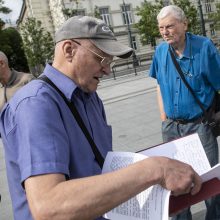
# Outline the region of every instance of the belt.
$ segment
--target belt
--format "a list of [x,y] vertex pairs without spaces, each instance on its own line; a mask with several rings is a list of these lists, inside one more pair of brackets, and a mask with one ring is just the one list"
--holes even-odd
[[205,117],[201,116],[193,119],[177,119],[167,118],[173,121],[178,123],[179,124],[183,124],[192,123],[199,124],[204,122],[204,118]]

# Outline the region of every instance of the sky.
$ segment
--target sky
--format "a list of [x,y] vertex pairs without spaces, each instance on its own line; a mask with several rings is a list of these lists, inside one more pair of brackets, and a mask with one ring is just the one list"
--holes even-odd
[[18,19],[22,5],[23,0],[3,0],[4,2],[4,6],[5,6],[11,9],[12,11],[11,13],[7,14],[1,14],[0,12],[0,18],[5,21],[7,20],[5,19],[10,19],[12,23],[16,23],[17,18]]

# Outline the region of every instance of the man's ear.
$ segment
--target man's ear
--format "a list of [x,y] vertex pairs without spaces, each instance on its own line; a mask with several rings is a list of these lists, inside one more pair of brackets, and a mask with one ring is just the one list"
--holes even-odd
[[72,61],[74,54],[75,56],[77,46],[73,43],[70,41],[66,41],[63,45],[63,49],[62,47],[64,55],[64,56],[68,61]]
[[189,23],[187,19],[186,18],[184,22],[185,30],[186,32],[188,29],[188,23]]
[[4,61],[2,60],[0,60],[0,66],[4,67],[6,65]]

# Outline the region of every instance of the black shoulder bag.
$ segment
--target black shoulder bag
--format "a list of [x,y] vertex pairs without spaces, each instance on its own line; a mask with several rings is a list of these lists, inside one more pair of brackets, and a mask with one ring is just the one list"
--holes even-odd
[[78,111],[73,102],[68,101],[68,100],[65,96],[57,87],[47,76],[43,75],[43,76],[37,78],[41,80],[42,80],[47,83],[57,91],[64,100],[67,105],[72,113],[77,122],[79,126],[83,132],[89,143],[95,156],[95,158],[100,167],[101,168],[102,168],[104,163],[104,159],[101,154],[93,140],[82,119]]
[[188,89],[201,109],[202,109],[205,120],[209,125],[215,137],[216,137],[220,136],[220,94],[216,92],[216,94],[213,103],[211,104],[211,108],[209,112],[206,111],[206,110],[200,101],[195,94],[193,90],[185,78],[183,73],[179,65],[171,48],[169,46],[169,51],[171,55],[172,60],[182,80]]

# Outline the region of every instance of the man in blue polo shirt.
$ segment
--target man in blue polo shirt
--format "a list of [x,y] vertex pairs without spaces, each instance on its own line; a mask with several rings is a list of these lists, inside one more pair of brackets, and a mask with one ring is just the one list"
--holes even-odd
[[[220,90],[220,55],[210,39],[201,36],[197,36],[187,32],[187,19],[182,9],[173,5],[163,7],[157,17],[159,29],[161,35],[165,42],[163,42],[157,47],[150,70],[150,76],[157,79],[158,85],[158,98],[159,106],[162,122],[162,134],[164,142],[197,132],[200,138],[210,163],[213,166],[218,163],[218,146],[216,137],[212,133],[211,129],[207,123],[203,123],[203,112],[192,95],[189,91],[180,77],[172,60],[169,48],[172,50],[185,78],[206,110],[210,108],[214,98],[215,92]],[[210,203],[207,203],[208,210],[206,218],[208,220],[220,219],[220,207],[214,207],[210,208]],[[187,210],[173,219],[192,219],[191,213]]]
[[[56,33],[55,38],[56,44],[53,65],[47,65],[43,73],[44,78],[49,79],[53,86],[49,83],[39,79],[33,81],[22,89],[11,99],[2,112],[0,125],[5,151],[5,155],[9,186],[15,220],[46,219],[50,220],[63,219],[104,219],[103,214],[147,188],[155,184],[159,184],[172,191],[176,195],[190,192],[194,195],[201,189],[201,179],[190,166],[175,160],[162,157],[152,157],[139,162],[118,171],[101,175],[100,159],[96,157],[98,151],[104,159],[108,151],[112,151],[112,135],[111,128],[107,123],[102,102],[95,91],[102,76],[110,73],[110,65],[114,56],[128,57],[132,54],[133,50],[117,41],[109,27],[101,20],[86,16],[82,17],[76,16],[67,20]],[[80,115],[89,133],[98,150],[94,152],[77,122]],[[74,103],[79,115],[74,118],[66,103],[72,107]],[[55,90],[54,84],[60,91]]]

